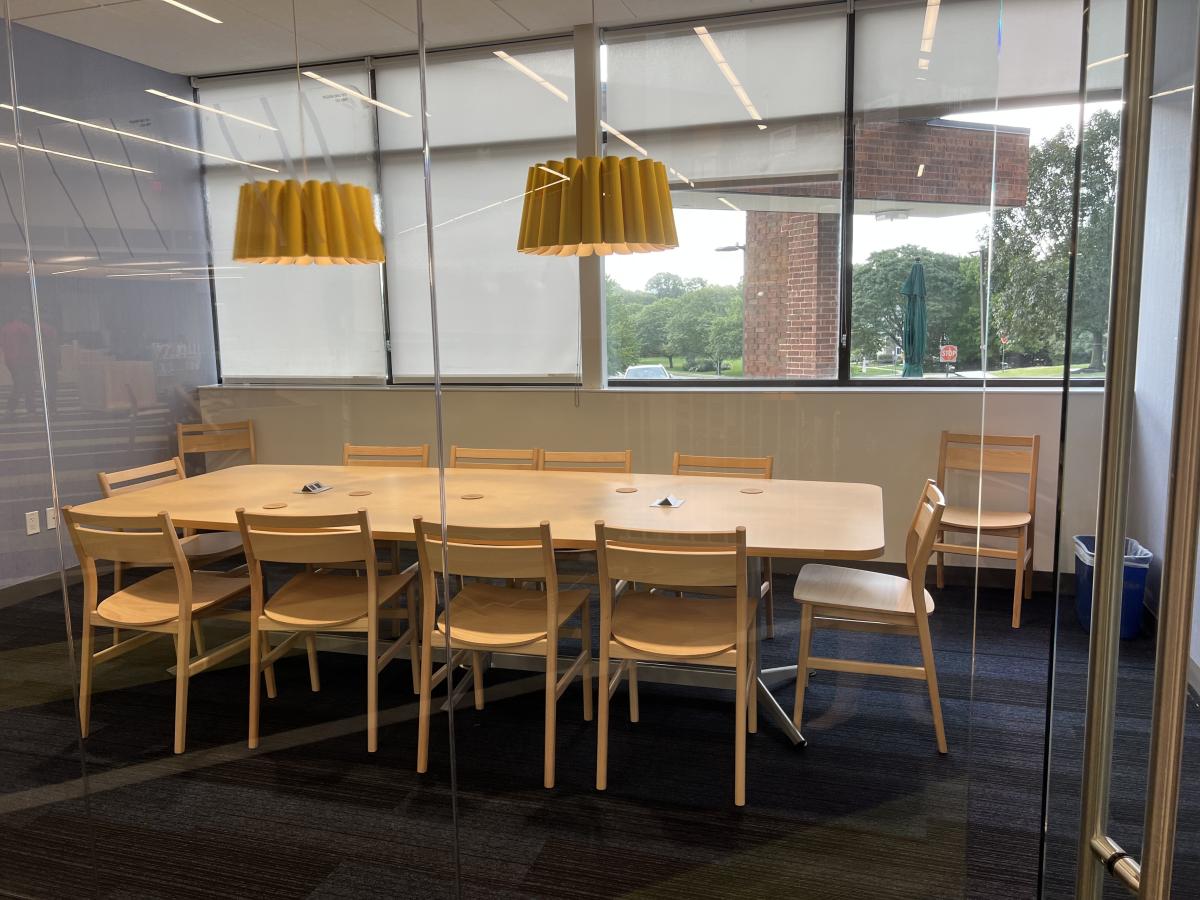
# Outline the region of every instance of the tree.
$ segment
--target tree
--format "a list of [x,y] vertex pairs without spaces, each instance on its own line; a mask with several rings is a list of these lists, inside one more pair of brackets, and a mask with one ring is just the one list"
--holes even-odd
[[944,334],[947,342],[960,346],[960,367],[976,365],[979,357],[979,291],[977,259],[932,252],[925,248],[907,245],[875,252],[854,270],[853,301],[852,358],[872,358],[881,351],[902,345],[906,300],[900,291],[916,259],[920,258],[925,271],[927,331],[927,357],[934,353]]
[[[998,212],[994,220],[989,329],[1006,336],[1009,347],[1028,356],[1051,358],[1061,355],[1064,346],[1066,303],[1069,285],[1075,154],[1075,131],[1068,126],[1030,149],[1027,204]],[[1103,109],[1093,114],[1085,124],[1082,151],[1072,345],[1083,336],[1090,351],[1089,369],[1101,370],[1107,318],[1119,134],[1119,115]]]
[[670,319],[674,313],[678,298],[663,298],[641,308],[637,314],[635,323],[641,356],[667,356],[669,369],[674,367],[674,359],[668,348],[667,331]]
[[646,291],[658,298],[679,297],[686,293],[688,289],[682,277],[666,272],[653,275],[647,281],[645,287]]
[[743,310],[742,303],[729,303],[729,305],[723,314],[712,317],[709,321],[707,350],[715,364],[716,374],[721,376],[723,360],[737,357],[741,355],[743,340]]

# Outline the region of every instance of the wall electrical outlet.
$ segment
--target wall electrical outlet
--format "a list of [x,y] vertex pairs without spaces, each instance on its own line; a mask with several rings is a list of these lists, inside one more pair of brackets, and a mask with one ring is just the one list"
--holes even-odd
[[30,511],[25,514],[26,528],[27,535],[34,535],[39,533],[41,529],[40,520],[40,516],[37,510]]
[[58,524],[57,508],[53,507],[47,507],[45,510],[45,518],[47,531],[48,530],[56,529]]

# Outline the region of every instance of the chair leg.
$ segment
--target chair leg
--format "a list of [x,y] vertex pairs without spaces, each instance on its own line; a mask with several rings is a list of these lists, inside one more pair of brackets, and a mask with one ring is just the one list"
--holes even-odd
[[635,660],[629,659],[627,665],[627,672],[629,696],[630,720],[633,724],[640,721],[638,690],[637,671],[637,665]]
[[944,754],[948,752],[938,686],[935,663],[928,620],[924,617],[919,617],[917,621],[918,637],[920,643],[936,738],[939,753]]
[[432,674],[432,641],[428,638],[423,644],[420,661],[420,675],[418,727],[417,773],[426,773],[428,765]]
[[746,652],[738,653],[736,664],[735,732],[735,774],[734,784],[735,806],[745,806],[746,787],[745,782],[745,770],[747,706],[747,665]]
[[88,737],[90,726],[91,687],[94,664],[94,627],[89,620],[89,615],[85,610],[82,636],[79,703],[79,716],[81,736],[84,738]]
[[775,635],[775,623],[773,589],[773,574],[771,560],[768,558],[764,563],[763,573],[764,581],[768,587],[765,603],[766,639],[773,639]]
[[184,753],[186,738],[186,725],[189,677],[188,667],[190,660],[191,643],[188,630],[181,629],[176,635],[176,686],[175,707],[174,752],[178,754]]
[[610,706],[609,677],[609,643],[602,634],[598,670],[597,748],[596,771],[596,790],[605,790],[607,785],[608,743],[609,710]]
[[584,656],[584,662],[581,671],[583,682],[583,716],[585,721],[592,721],[594,715],[593,684],[592,638],[590,622],[590,601],[585,598],[581,610],[582,652]]
[[259,744],[260,713],[262,682],[262,653],[263,641],[257,627],[252,624],[250,644],[249,693],[248,748],[255,749]]
[[[944,575],[944,552],[938,551],[936,555],[936,585],[939,590],[945,588]],[[945,531],[938,531],[936,538],[937,543],[943,543],[945,538]]]
[[545,710],[544,787],[549,789],[554,787],[555,775],[556,724],[558,671],[556,648],[558,637],[557,632],[548,636],[546,657]]
[[377,752],[378,710],[378,687],[379,677],[378,654],[378,627],[377,622],[373,620],[368,626],[367,645],[370,651],[366,654],[367,672],[367,749],[369,753]]
[[[272,664],[265,667],[264,674],[267,695],[269,699],[275,699],[277,696],[277,688],[274,667]],[[261,651],[264,657],[270,654],[271,648],[267,632],[260,632],[260,639]]]
[[[1025,565],[1024,595],[1025,599],[1032,599],[1033,593],[1033,553],[1028,551],[1028,559]],[[1032,539],[1032,535],[1027,529],[1026,534],[1026,540],[1027,546],[1031,551]]]
[[408,615],[410,662],[413,690],[414,694],[420,695],[420,659],[421,651],[419,635],[420,612],[416,592],[410,583],[406,596],[406,610]]
[[192,626],[192,634],[194,641],[197,656],[203,656],[206,652],[206,647],[202,629],[202,625],[200,621],[193,621]]
[[305,641],[307,653],[310,681],[310,685],[312,692],[319,692],[321,688],[320,683],[319,667],[315,634],[310,633],[305,635]]
[[749,654],[748,669],[748,713],[747,726],[750,734],[757,733],[758,717],[757,697],[758,677],[758,664],[759,648],[757,638],[757,622],[753,622],[749,630],[748,639]]
[[1018,629],[1021,625],[1021,613],[1022,599],[1024,595],[1024,581],[1025,565],[1024,560],[1026,549],[1026,536],[1023,530],[1017,540],[1017,557],[1015,566],[1012,619],[1012,627]]
[[483,710],[485,706],[485,700],[483,676],[483,662],[484,654],[477,650],[471,652],[472,664],[471,662],[474,694],[474,702],[476,710]]
[[813,627],[813,611],[810,604],[802,604],[798,657],[793,718],[793,722],[797,729],[801,729],[805,694],[809,676],[808,661],[811,650],[811,642]]

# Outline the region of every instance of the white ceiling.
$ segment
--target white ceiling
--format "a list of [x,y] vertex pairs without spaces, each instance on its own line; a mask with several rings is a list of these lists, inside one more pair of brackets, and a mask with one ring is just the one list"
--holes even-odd
[[[198,75],[287,65],[294,61],[292,0],[186,0],[189,5],[223,21],[216,26],[160,0],[11,0],[11,18],[25,25],[170,72]],[[301,59],[310,62],[416,50],[416,0],[295,0]],[[428,46],[449,46],[517,39],[564,32],[593,18],[593,0],[424,0]],[[779,0],[595,0],[595,20],[603,26],[623,25],[739,12],[782,5]]]

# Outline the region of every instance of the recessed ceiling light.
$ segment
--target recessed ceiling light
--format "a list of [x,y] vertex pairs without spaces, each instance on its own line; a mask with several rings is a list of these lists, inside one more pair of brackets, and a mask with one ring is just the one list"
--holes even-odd
[[[31,107],[20,105],[18,109],[25,112],[101,131],[204,156],[273,173],[279,173],[277,169],[166,141],[50,112]],[[113,163],[106,163],[110,165],[149,173],[145,170]],[[12,106],[6,103],[0,103],[0,108],[12,110]]]
[[110,162],[80,155],[20,143],[16,144],[0,141],[0,146],[12,149],[20,148],[29,151],[67,158],[103,166],[121,169],[149,175],[154,173],[150,170],[119,163]]
[[150,94],[188,106],[202,110],[270,131],[277,131],[277,127],[228,112],[154,89],[146,89],[146,93]]
[[406,118],[412,118],[411,114],[375,99],[354,89],[320,75],[312,71],[303,71],[303,75],[348,94],[364,102],[384,110]]
[[569,102],[569,96],[562,90],[539,75],[527,66],[515,59],[505,52],[497,50],[492,52],[495,56],[540,85],[542,87],[564,102]]
[[166,3],[200,18],[215,24],[223,24],[222,20],[216,18],[199,10],[180,2],[180,0],[162,0]]
[[[694,31],[746,110],[749,115],[756,123],[760,123],[763,118],[751,101],[747,93],[729,64],[724,57],[712,36],[704,26],[695,26]],[[759,130],[767,128],[762,124],[758,124]]]

